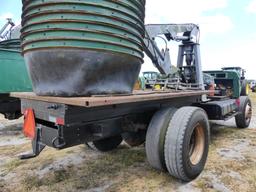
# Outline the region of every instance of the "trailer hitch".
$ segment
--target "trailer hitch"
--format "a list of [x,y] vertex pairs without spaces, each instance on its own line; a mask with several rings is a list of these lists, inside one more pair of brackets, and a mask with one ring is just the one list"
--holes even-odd
[[18,157],[22,160],[33,158],[38,156],[45,147],[46,145],[41,143],[40,140],[40,129],[38,128],[36,128],[35,138],[32,141],[32,153],[24,154],[23,154]]

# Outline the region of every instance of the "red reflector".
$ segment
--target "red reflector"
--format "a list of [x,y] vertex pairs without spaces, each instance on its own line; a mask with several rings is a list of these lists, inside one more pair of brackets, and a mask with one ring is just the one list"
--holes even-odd
[[23,131],[24,135],[32,139],[36,138],[35,137],[36,126],[35,125],[35,120],[34,113],[32,108],[28,109],[26,109],[24,113],[24,118]]
[[64,120],[65,119],[60,118],[56,118],[56,124],[61,125],[65,125]]

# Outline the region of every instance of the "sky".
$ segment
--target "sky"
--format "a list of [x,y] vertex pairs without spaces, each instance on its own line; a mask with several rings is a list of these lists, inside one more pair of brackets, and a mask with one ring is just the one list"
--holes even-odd
[[[201,37],[200,41],[201,49],[202,65],[204,70],[213,70],[228,66],[239,66],[247,70],[246,76],[250,79],[256,79],[256,0],[180,0],[176,1],[168,0],[146,0],[146,24],[187,23],[191,22],[200,25]],[[22,6],[21,0],[2,0],[0,8],[0,27],[5,23],[5,18],[10,17],[14,20],[17,25],[21,20],[20,18]],[[176,43],[170,42],[169,44],[171,51],[171,62],[175,65],[177,58],[177,53],[178,47]],[[149,59],[145,56],[145,62],[142,67],[143,72],[144,71],[152,70],[157,71]]]

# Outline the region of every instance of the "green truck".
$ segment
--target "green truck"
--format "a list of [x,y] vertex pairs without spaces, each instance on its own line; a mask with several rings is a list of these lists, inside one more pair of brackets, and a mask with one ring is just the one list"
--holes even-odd
[[249,85],[246,79],[245,78],[245,70],[244,70],[240,67],[225,67],[227,68],[222,68],[222,70],[207,71],[204,71],[205,74],[211,75],[214,79],[215,85],[215,89],[219,91],[219,93],[218,91],[219,96],[228,96],[232,98],[238,98],[241,96],[247,96],[249,93]]

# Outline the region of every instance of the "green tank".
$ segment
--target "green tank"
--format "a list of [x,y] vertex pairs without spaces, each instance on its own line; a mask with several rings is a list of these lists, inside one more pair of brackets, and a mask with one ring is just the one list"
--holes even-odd
[[[0,41],[0,92],[0,96],[4,95],[2,94],[9,95],[10,92],[25,92],[32,91],[32,84],[27,71],[24,59],[22,56],[21,52],[21,48],[20,33],[21,28],[20,24],[9,31],[8,35],[5,40]],[[1,100],[2,102],[2,98],[1,96]]]
[[10,97],[11,92],[32,92],[32,85],[26,67],[24,59],[21,54],[21,45],[19,37],[20,37],[20,26],[16,26],[13,30],[12,28],[5,32],[7,25],[5,25],[0,31],[6,34],[5,36],[1,36],[0,47],[0,106],[0,113],[4,115],[6,119],[12,120],[21,117],[21,107],[20,100],[17,98]]
[[30,79],[27,72],[25,64],[24,59],[21,55],[21,52],[17,50],[0,48],[0,94],[14,92],[25,92],[32,91],[32,87]]
[[32,92],[32,86],[30,78],[29,78],[24,59],[21,54],[20,47],[20,39],[10,39],[5,41],[0,42],[0,100],[0,114],[4,114],[5,118],[11,120],[19,118],[22,115],[20,109],[21,104],[19,99],[10,97],[10,92]]
[[23,0],[22,27],[22,48],[24,56],[33,84],[34,92],[39,95],[66,96],[82,96],[98,94],[106,94],[129,93],[131,92],[136,81],[143,61],[143,52],[142,43],[145,32],[144,26],[145,8],[145,0],[124,0],[120,1],[102,0],[32,0]]

